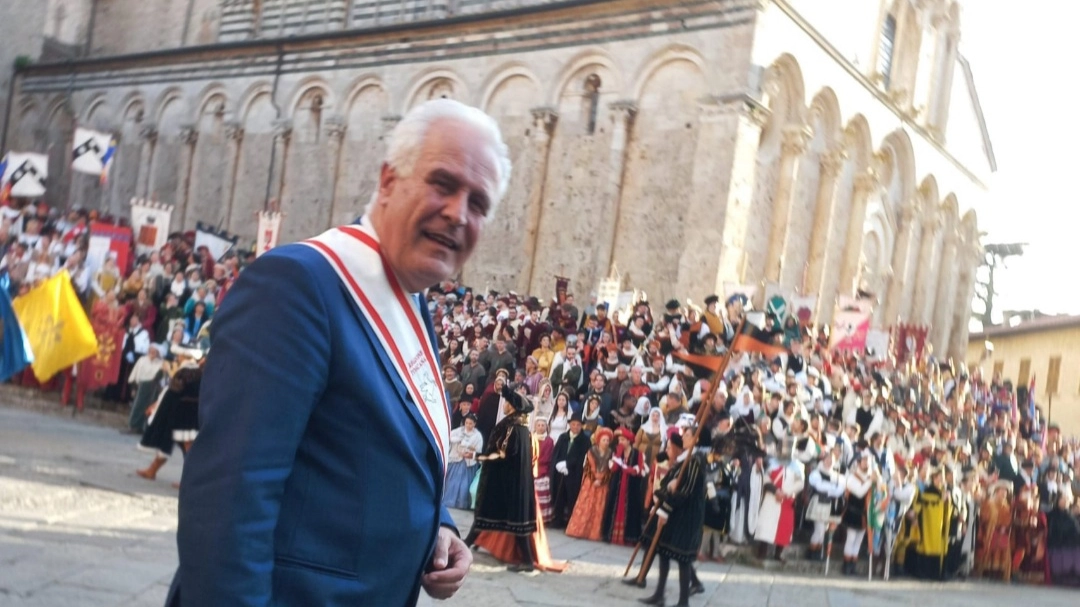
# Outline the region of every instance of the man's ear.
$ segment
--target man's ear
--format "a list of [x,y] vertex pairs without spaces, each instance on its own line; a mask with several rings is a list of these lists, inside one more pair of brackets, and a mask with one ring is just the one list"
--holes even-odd
[[392,193],[394,188],[397,184],[398,180],[398,176],[395,169],[388,163],[384,162],[381,168],[379,182],[379,196],[380,200],[387,200]]

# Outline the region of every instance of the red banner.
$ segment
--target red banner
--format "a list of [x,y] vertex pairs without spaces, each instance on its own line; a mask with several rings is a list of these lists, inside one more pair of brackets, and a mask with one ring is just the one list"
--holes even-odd
[[80,385],[90,390],[98,389],[116,383],[119,377],[125,331],[120,328],[94,326],[99,346],[98,353],[80,363],[78,369],[78,381]]
[[570,282],[568,278],[556,276],[556,300],[559,305],[563,304],[567,295]]
[[830,344],[830,349],[853,352],[862,352],[866,347],[866,341],[870,326],[871,316],[869,312],[838,310],[834,316]]
[[895,345],[897,361],[903,363],[911,359],[920,360],[924,353],[930,327],[925,325],[918,325],[903,323],[896,327]]
[[91,237],[104,237],[110,240],[109,252],[116,254],[117,267],[126,276],[131,269],[132,257],[131,253],[132,249],[133,235],[131,228],[114,225],[102,222],[91,222],[90,227]]

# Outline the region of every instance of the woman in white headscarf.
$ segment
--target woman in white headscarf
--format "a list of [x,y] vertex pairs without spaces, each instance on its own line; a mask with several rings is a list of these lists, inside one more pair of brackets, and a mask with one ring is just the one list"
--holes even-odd
[[652,468],[655,463],[656,455],[662,451],[664,440],[666,436],[667,424],[659,407],[654,407],[649,410],[647,418],[637,433],[634,444],[634,448],[643,455],[648,466]]

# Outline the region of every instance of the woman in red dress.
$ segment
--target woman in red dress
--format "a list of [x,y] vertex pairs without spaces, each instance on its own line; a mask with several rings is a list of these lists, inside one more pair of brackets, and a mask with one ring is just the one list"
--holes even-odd
[[601,539],[601,529],[611,475],[611,467],[615,465],[612,459],[613,455],[611,444],[613,433],[609,428],[600,428],[594,436],[594,445],[590,450],[585,462],[581,490],[566,530],[566,536],[597,541]]
[[548,433],[548,420],[543,417],[538,417],[534,420],[533,431],[533,437],[536,441],[537,467],[534,482],[539,513],[544,522],[550,522],[553,514],[550,491],[550,468],[554,447],[554,443]]
[[613,460],[615,464],[612,473],[610,486],[602,526],[602,536],[605,541],[616,544],[632,545],[637,543],[642,527],[642,503],[640,497],[648,469],[643,455],[633,447],[633,433],[624,427],[618,430],[618,443]]

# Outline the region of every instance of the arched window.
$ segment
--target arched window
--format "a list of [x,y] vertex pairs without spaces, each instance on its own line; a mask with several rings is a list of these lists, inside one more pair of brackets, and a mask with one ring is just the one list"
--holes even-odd
[[586,120],[586,132],[590,135],[594,134],[596,128],[599,104],[601,81],[600,77],[595,74],[591,74],[585,79],[584,94],[584,109]]
[[888,14],[884,21],[879,41],[878,60],[878,73],[880,74],[882,84],[887,91],[890,87],[893,62],[893,56],[896,38],[897,26],[896,17],[892,14]]

